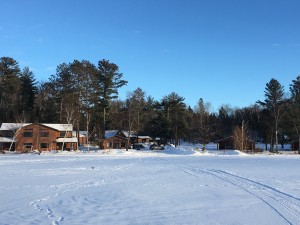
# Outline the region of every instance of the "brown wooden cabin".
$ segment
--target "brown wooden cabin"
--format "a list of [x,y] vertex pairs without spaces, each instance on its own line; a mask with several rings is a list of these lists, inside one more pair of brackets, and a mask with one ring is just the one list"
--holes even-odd
[[103,149],[126,149],[127,145],[127,138],[123,132],[121,131],[114,130],[112,131],[106,131],[105,134],[105,139],[103,139],[100,143],[100,148]]
[[228,137],[217,141],[218,150],[231,149],[231,150],[235,149],[234,145],[234,141],[233,137]]
[[[88,141],[87,135],[88,135],[87,131],[79,131],[78,142],[79,145],[86,145]],[[75,131],[75,135],[74,134],[74,133],[73,131],[73,136],[78,136],[77,135]]]
[[151,138],[148,136],[137,136],[137,140],[138,138],[137,142],[140,143],[149,143]]
[[[236,146],[234,142],[234,138],[231,136],[229,137],[227,137],[217,141],[218,150],[235,150],[236,148]],[[246,144],[247,145],[246,149],[248,150],[252,150],[250,149],[254,148],[255,144],[253,141],[249,140],[248,140]]]
[[72,125],[64,124],[41,124],[36,123],[25,126],[24,125],[16,135],[16,151],[21,151],[38,150],[42,151],[59,150],[77,150],[77,138],[72,136]]
[[[73,127],[71,124],[45,124],[34,123],[30,124],[15,124],[14,130],[14,137],[15,135],[14,142],[15,140],[14,146],[14,150],[20,152],[29,152],[35,150],[43,151],[60,150],[77,150],[78,146],[78,142],[76,137],[73,137],[72,133]],[[5,127],[9,127],[7,123],[2,126],[2,131],[5,130]],[[7,144],[3,146],[7,146]]]

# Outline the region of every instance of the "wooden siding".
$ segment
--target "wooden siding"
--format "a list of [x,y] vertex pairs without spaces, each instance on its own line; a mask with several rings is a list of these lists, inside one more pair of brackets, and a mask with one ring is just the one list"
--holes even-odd
[[127,139],[119,136],[115,136],[113,137],[107,138],[101,141],[100,146],[101,149],[126,149],[127,143]]
[[138,137],[138,143],[149,143],[150,141],[150,137]]
[[[64,143],[64,148],[62,147],[63,143],[56,143],[57,138],[62,137],[62,132],[46,126],[39,124],[32,124],[23,127],[16,133],[16,141],[15,150],[21,152],[26,152],[32,150],[48,151],[65,149],[66,150],[77,149],[77,143]],[[66,137],[72,137],[72,132],[66,132]]]
[[217,141],[218,145],[218,150],[229,149],[234,149],[234,142],[232,137],[227,137],[229,138],[225,138],[221,140]]
[[[218,150],[222,150],[227,149],[235,150],[236,148],[236,147],[233,137],[229,137],[225,138],[221,140],[217,141],[218,145]],[[253,141],[249,140],[247,140],[245,145],[245,149],[243,150],[249,150],[254,149],[255,145],[255,143]]]

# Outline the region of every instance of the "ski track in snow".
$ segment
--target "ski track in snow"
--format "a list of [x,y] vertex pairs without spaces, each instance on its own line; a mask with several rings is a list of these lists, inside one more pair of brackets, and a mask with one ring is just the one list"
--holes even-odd
[[256,181],[239,175],[236,175],[227,171],[212,169],[199,169],[195,167],[184,164],[180,164],[172,161],[168,159],[164,159],[160,158],[159,160],[163,160],[175,166],[179,167],[187,174],[198,178],[200,174],[208,175],[223,181],[239,188],[259,199],[261,201],[268,206],[285,221],[288,225],[300,224],[300,198],[296,197],[292,195],[279,190],[274,187]]
[[[40,204],[41,202],[49,200],[58,197],[63,194],[67,192],[77,190],[83,188],[95,187],[107,184],[112,178],[112,174],[119,171],[123,171],[129,169],[141,160],[141,158],[137,158],[133,162],[121,165],[115,166],[111,168],[106,170],[102,170],[97,174],[95,178],[87,180],[82,181],[78,180],[72,182],[55,185],[51,185],[49,190],[46,191],[46,193],[51,194],[45,197],[41,197],[29,203],[30,206],[42,213],[48,218],[50,219],[54,218],[51,225],[59,225],[63,221],[67,219],[61,216],[54,214],[53,210],[49,207],[43,208]],[[40,187],[35,191],[43,190],[45,195],[45,187]],[[95,170],[93,167],[91,169]]]

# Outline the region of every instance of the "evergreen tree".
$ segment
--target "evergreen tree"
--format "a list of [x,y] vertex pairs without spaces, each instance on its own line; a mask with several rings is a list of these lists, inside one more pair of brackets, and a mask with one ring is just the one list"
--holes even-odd
[[147,109],[147,103],[145,97],[145,92],[140,88],[138,88],[132,92],[128,93],[128,96],[126,100],[128,124],[128,128],[129,132],[134,131],[136,134],[137,140],[141,130],[144,130],[145,122],[145,113]]
[[[79,61],[75,60],[70,66],[71,77],[73,78],[73,82],[74,91],[71,99],[75,101],[70,109],[74,108],[74,106],[79,110],[75,111],[70,110],[68,111],[74,114],[74,122],[77,121],[77,128],[78,130],[82,129],[88,131],[88,139],[89,137],[89,133],[93,133],[93,129],[90,125],[91,120],[94,106],[97,100],[97,96],[95,86],[96,86],[97,70],[93,64],[86,60]],[[78,115],[79,112],[80,118]]]
[[[51,99],[55,102],[59,117],[59,123],[67,123],[71,121],[74,122],[74,114],[76,114],[76,121],[78,121],[80,117],[79,114],[80,106],[80,100],[77,88],[76,87],[76,80],[71,71],[71,64],[61,63],[63,64],[58,65],[56,69],[56,74],[52,75],[49,80],[50,85],[46,88],[51,92]],[[70,119],[70,115],[72,115],[73,119]]]
[[169,127],[172,138],[175,145],[176,147],[179,143],[179,139],[184,137],[186,133],[185,132],[187,128],[187,124],[185,111],[186,109],[186,105],[184,102],[184,98],[180,96],[177,93],[173,92],[172,93],[168,95],[163,97],[162,101],[162,105],[164,109],[165,115],[170,124],[170,127]]
[[34,108],[35,100],[37,92],[37,83],[34,77],[34,75],[32,71],[27,67],[25,67],[22,72],[20,78],[20,98],[19,109],[20,113],[22,116],[24,121],[32,122],[34,118]]
[[[110,108],[107,120],[106,121],[106,126],[108,130],[128,130],[127,117],[127,111],[126,102],[118,99],[114,100],[112,100],[110,104]],[[99,123],[96,122],[94,123],[97,128],[97,130],[101,130],[102,128]]]
[[162,109],[157,109],[155,112],[155,116],[154,116],[149,120],[145,130],[147,134],[148,134],[154,138],[160,138],[166,142],[166,140],[170,140],[173,137],[170,129],[171,125],[170,121],[165,115],[164,111],[160,110]]
[[59,123],[59,105],[56,100],[56,94],[54,84],[50,82],[46,82],[39,85],[36,98],[35,108],[34,112],[35,118],[32,122],[47,123]]
[[97,83],[96,90],[98,98],[98,104],[96,105],[98,113],[103,112],[103,136],[106,129],[106,118],[107,110],[108,110],[110,106],[110,102],[114,99],[118,98],[118,89],[127,84],[127,81],[126,81],[122,79],[123,75],[123,74],[119,72],[119,69],[117,65],[108,61],[104,59],[98,62],[98,66]]
[[298,76],[295,80],[291,81],[294,82],[290,85],[291,99],[290,104],[291,102],[291,106],[289,109],[293,126],[292,125],[295,135],[296,139],[298,139],[299,146],[298,148],[298,152],[300,155],[300,76]]
[[18,113],[18,106],[19,100],[18,102],[20,87],[20,75],[21,71],[19,67],[18,62],[12,58],[8,57],[1,57],[0,60],[0,122],[16,122]]
[[284,95],[284,88],[276,79],[272,78],[269,83],[266,84],[265,93],[265,100],[263,101],[258,101],[258,105],[259,104],[268,110],[269,110],[273,121],[273,126],[275,134],[275,140],[276,152],[278,152],[278,137],[279,125],[282,118],[283,112],[283,106],[282,108],[284,101],[283,97]]
[[194,136],[197,142],[199,142],[204,145],[209,143],[210,140],[213,133],[213,127],[211,123],[211,119],[210,115],[211,105],[210,103],[205,103],[201,97],[198,102],[198,104],[196,108],[195,106],[194,121],[193,126]]
[[218,113],[217,122],[217,128],[216,138],[219,139],[225,138],[231,136],[234,128],[234,116],[233,109],[228,105],[222,105],[219,109]]
[[72,123],[77,130],[83,129],[88,131],[90,128],[89,124],[91,119],[92,109],[91,109],[94,105],[96,100],[95,93],[95,82],[97,71],[95,66],[88,61],[84,60],[80,61],[74,59],[73,63],[65,64],[67,63],[60,64],[57,68],[56,74],[51,76],[50,81],[53,85],[54,89],[54,99],[59,109],[59,113],[60,117],[59,121],[62,123]]

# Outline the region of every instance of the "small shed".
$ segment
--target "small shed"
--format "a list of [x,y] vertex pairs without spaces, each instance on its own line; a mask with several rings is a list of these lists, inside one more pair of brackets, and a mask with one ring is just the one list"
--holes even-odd
[[[232,136],[230,136],[217,141],[218,148],[216,149],[220,150],[224,150],[225,149],[230,150],[234,150],[238,148],[240,151],[239,147],[240,143],[235,143],[234,137]],[[255,145],[255,142],[251,140],[247,139],[244,143],[244,149],[242,150],[250,150],[254,149]]]
[[151,136],[137,136],[138,142],[139,143],[149,143],[151,138],[149,137]]
[[78,141],[80,145],[85,145],[90,143],[87,143],[88,139],[88,132],[86,131],[79,131]]
[[122,131],[114,130],[110,130],[105,132],[105,137],[100,143],[100,148],[103,149],[126,149],[127,145],[127,138]]
[[227,137],[217,141],[217,149],[220,150],[229,149],[233,149],[231,150],[235,149],[234,144],[234,140],[232,136],[231,137]]

